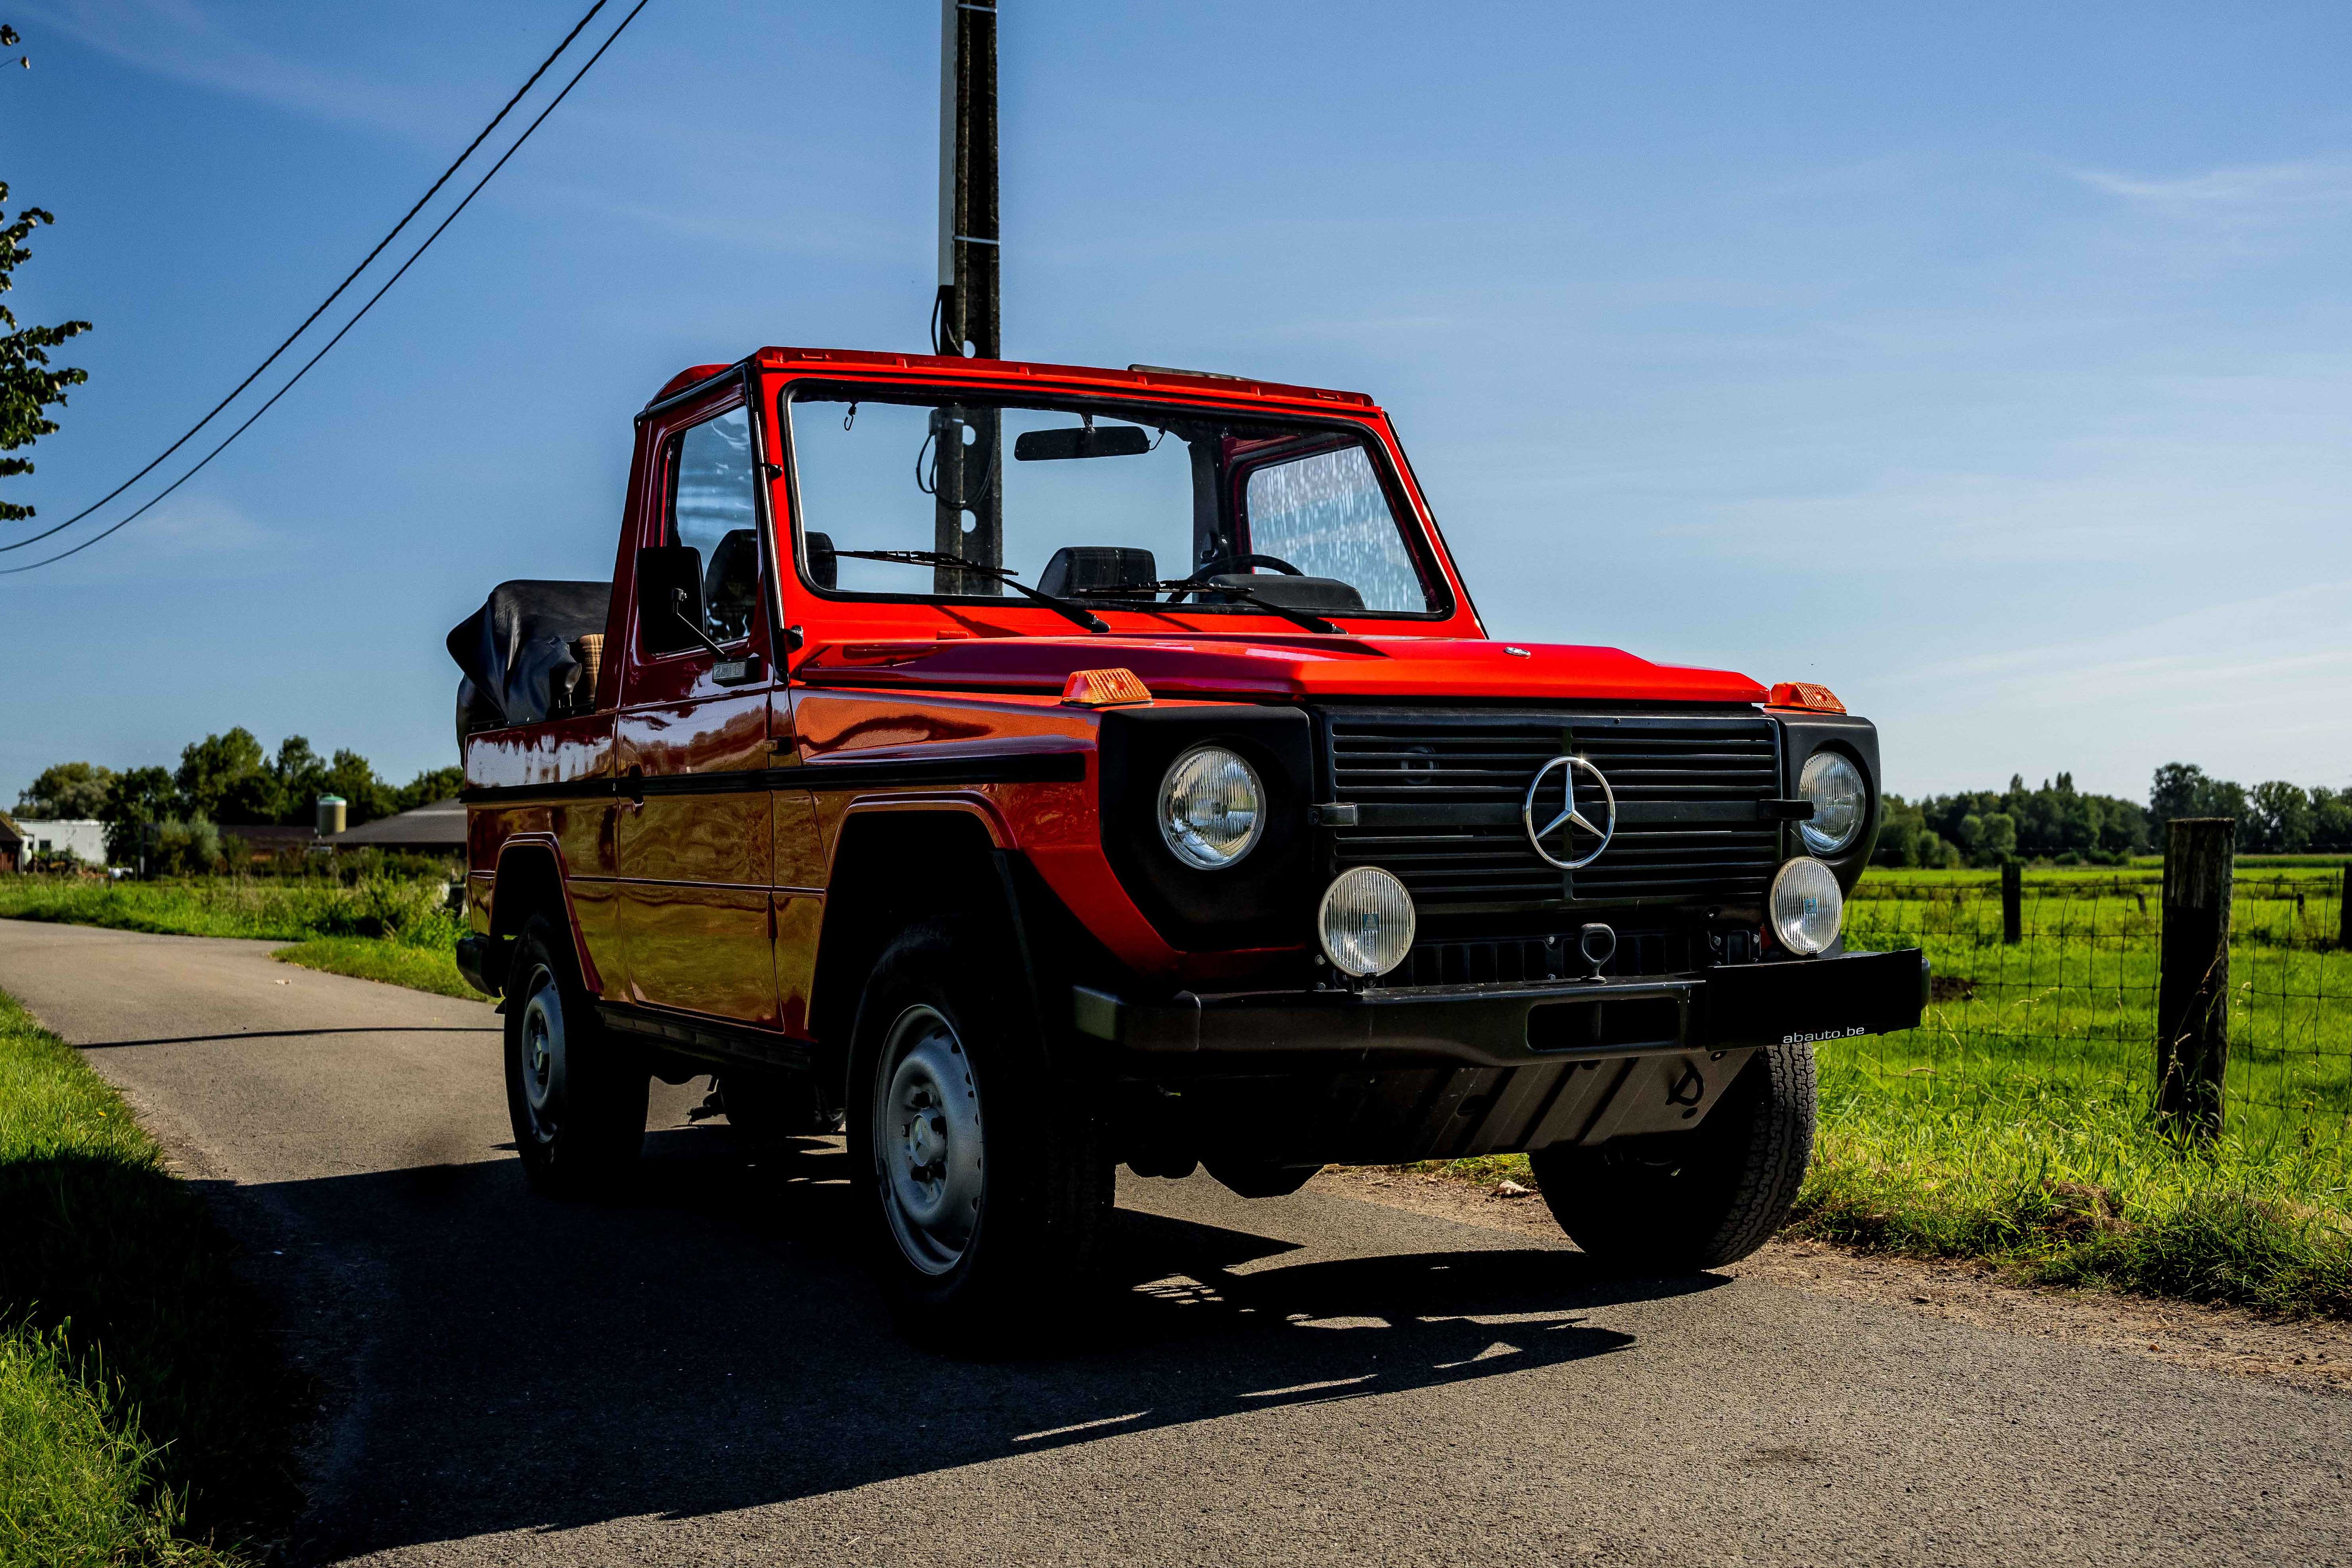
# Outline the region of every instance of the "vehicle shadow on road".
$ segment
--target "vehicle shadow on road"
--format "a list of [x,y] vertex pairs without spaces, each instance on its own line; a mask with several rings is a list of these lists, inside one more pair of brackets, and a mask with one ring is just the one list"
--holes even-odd
[[[1055,1350],[986,1361],[954,1360],[908,1343],[856,1262],[850,1191],[837,1153],[804,1154],[751,1169],[724,1128],[656,1133],[643,1178],[625,1199],[596,1205],[532,1197],[515,1162],[445,1165],[224,1191],[227,1205],[267,1210],[290,1259],[278,1283],[295,1314],[345,1319],[311,1335],[345,1363],[312,1369],[339,1392],[340,1436],[325,1444],[298,1556],[319,1558],[506,1530],[568,1528],[618,1517],[707,1515],[1160,1427],[1559,1367],[1629,1347],[1631,1336],[1581,1321],[1597,1305],[1710,1288],[1709,1279],[1610,1284],[1571,1252],[1402,1215],[1413,1251],[1330,1257],[1278,1234],[1124,1208],[1118,1215],[1107,1290]],[[1244,1220],[1306,1199],[1215,1210]]]

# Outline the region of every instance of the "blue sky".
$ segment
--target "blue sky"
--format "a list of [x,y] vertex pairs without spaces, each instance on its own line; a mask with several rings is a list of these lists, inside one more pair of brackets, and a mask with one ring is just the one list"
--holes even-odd
[[[2352,16],[2343,6],[1663,6],[1198,4],[1160,8],[1003,0],[1007,352],[1045,360],[1192,364],[1370,391],[1393,411],[1488,623],[1500,636],[1618,645],[1654,658],[1824,682],[1882,725],[1890,787],[1920,793],[2073,771],[2081,785],[2141,796],[2156,763],[2183,758],[2238,779],[2352,785],[2352,101],[2341,85]],[[454,759],[444,632],[505,576],[603,576],[610,567],[633,413],[674,370],[773,342],[919,349],[933,282],[937,6],[653,2],[601,66],[378,310],[232,451],[157,510],[70,563],[0,582],[0,802],[49,761],[171,762],[185,740],[234,724],[363,751],[394,781]],[[378,237],[577,16],[578,0],[374,6],[50,0],[13,8],[36,66],[0,77],[10,107],[0,178],[57,215],[9,301],[26,321],[93,320],[67,359],[92,374],[9,493],[58,521],[142,462],[239,378]]]

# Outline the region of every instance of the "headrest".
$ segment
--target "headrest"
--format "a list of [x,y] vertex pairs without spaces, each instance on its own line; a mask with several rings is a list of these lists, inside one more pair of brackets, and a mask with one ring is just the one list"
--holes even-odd
[[1050,560],[1036,584],[1041,592],[1059,595],[1087,589],[1141,588],[1159,580],[1155,557],[1148,549],[1073,546],[1060,548]]

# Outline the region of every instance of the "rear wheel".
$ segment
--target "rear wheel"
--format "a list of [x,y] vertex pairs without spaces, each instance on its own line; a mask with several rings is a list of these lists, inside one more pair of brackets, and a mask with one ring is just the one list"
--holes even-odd
[[510,1121],[528,1179],[534,1190],[553,1195],[575,1195],[606,1187],[634,1166],[642,1150],[650,1075],[638,1052],[609,1037],[575,972],[570,942],[551,918],[535,914],[526,924],[516,947],[505,1015],[505,1068]]
[[1815,1067],[1809,1045],[1773,1045],[1759,1050],[1706,1119],[1694,1131],[1615,1140],[1594,1148],[1559,1146],[1533,1152],[1529,1161],[1545,1200],[1563,1229],[1594,1259],[1616,1269],[1678,1273],[1723,1266],[1752,1254],[1786,1222],[1810,1162],[1816,1111]]
[[1038,1026],[975,930],[944,922],[910,927],[886,950],[866,986],[855,1030],[848,1119],[852,1167],[866,1185],[876,1264],[907,1328],[919,1337],[975,1350],[1033,1331],[1084,1299],[1113,1201],[1113,1173],[1091,1107],[1048,1073]]

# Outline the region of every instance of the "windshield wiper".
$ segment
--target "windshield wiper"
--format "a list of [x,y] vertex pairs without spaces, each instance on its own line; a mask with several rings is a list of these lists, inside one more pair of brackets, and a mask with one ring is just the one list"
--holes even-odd
[[1100,633],[1110,631],[1109,625],[1084,606],[1024,584],[1008,569],[989,566],[952,553],[934,551],[898,550],[835,550],[833,553],[837,557],[958,569],[990,577],[1091,631]]
[[1077,590],[1083,597],[1107,599],[1123,598],[1138,602],[1160,603],[1148,597],[1139,598],[1139,590],[1147,594],[1162,591],[1186,590],[1197,595],[1204,593],[1230,595],[1313,631],[1325,634],[1341,634],[1345,628],[1312,612],[1277,603],[1251,589],[1232,583],[1170,580],[1101,588]]

